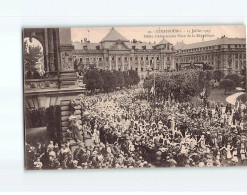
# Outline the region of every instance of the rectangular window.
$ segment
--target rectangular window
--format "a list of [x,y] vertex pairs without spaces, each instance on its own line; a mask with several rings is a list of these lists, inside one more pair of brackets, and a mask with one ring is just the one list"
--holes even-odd
[[89,58],[86,58],[87,63],[89,60]]
[[102,58],[99,58],[99,61],[102,61]]
[[130,61],[132,61],[132,57],[130,57]]
[[238,61],[236,61],[235,64],[235,68],[238,69]]
[[148,60],[148,56],[146,56],[146,60]]
[[157,57],[157,60],[159,60],[159,57]]
[[143,57],[141,57],[141,60],[143,60]]

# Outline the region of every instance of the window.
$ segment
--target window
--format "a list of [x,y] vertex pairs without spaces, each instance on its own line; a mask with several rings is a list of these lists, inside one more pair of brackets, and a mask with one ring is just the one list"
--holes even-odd
[[106,61],[108,62],[108,57],[106,57]]
[[236,54],[235,57],[238,58],[238,54]]
[[89,58],[86,58],[87,63],[89,60]]
[[132,61],[132,57],[130,57],[130,61]]
[[127,61],[127,57],[125,57],[125,61]]
[[143,72],[143,68],[141,68],[141,72]]
[[118,61],[121,61],[121,57],[118,57]]
[[238,69],[238,61],[236,61],[235,64],[235,68]]
[[146,56],[146,60],[148,60],[148,56]]
[[159,60],[159,57],[157,57],[157,60]]
[[80,58],[80,63],[82,60],[82,58]]
[[143,57],[141,57],[141,60],[143,60]]
[[137,55],[135,58],[136,62],[138,59]]
[[112,57],[112,60],[114,60],[114,57]]
[[99,58],[99,61],[102,61],[102,58]]

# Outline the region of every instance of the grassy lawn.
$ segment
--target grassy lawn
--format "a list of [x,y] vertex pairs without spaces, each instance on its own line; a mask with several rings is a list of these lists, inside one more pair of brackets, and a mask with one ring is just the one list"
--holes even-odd
[[237,90],[233,90],[229,92],[228,91],[226,95],[223,93],[225,92],[224,89],[215,88],[213,89],[212,90],[212,91],[208,99],[212,101],[221,102],[225,104],[227,103],[226,100],[227,97],[235,93],[236,93],[240,92]]

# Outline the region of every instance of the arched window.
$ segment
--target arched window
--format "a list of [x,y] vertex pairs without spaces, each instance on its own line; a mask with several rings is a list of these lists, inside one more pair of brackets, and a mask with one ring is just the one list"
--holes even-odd
[[33,38],[24,38],[23,43],[23,58],[25,74],[25,78],[28,79],[36,79],[41,78],[43,77],[45,73],[44,60],[43,46],[40,41],[35,38],[31,37]]

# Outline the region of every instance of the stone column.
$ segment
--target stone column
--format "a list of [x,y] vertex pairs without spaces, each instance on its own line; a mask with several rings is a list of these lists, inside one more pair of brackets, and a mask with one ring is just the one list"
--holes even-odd
[[163,58],[163,69],[166,70],[167,70],[166,59],[166,55],[164,55]]
[[130,54],[128,57],[128,70],[132,69],[131,68],[130,61]]
[[175,70],[176,68],[175,69],[175,64],[174,55],[171,55],[172,59],[172,65],[171,70]]
[[99,58],[96,62],[96,67],[98,70],[99,64]]
[[49,70],[51,71],[55,71],[54,60],[54,48],[53,35],[53,31],[52,29],[48,29],[48,40],[49,50],[48,48],[49,52],[48,54],[49,62]]
[[154,54],[153,58],[154,68],[158,70],[160,69],[157,69],[157,66],[156,57]]
[[119,70],[118,67],[118,56],[115,56],[116,64],[116,70],[118,71]]
[[49,72],[49,63],[48,52],[49,54],[48,47],[48,32],[46,27],[44,30],[44,36],[45,42],[44,40],[45,44],[44,52],[45,54],[44,59],[45,71],[48,72]]
[[61,63],[61,67],[62,71],[70,72],[74,72],[74,67],[72,57],[73,59],[72,52],[74,49],[74,47],[71,42],[71,29],[69,28],[61,28],[60,27],[59,32],[60,40],[59,38],[60,43],[60,47]]
[[138,55],[138,73],[140,73],[140,59]]
[[122,66],[122,71],[126,70],[125,69],[124,56],[124,55],[121,56]]
[[108,58],[109,64],[109,69],[112,70],[112,63],[111,65],[112,56],[110,54]]

